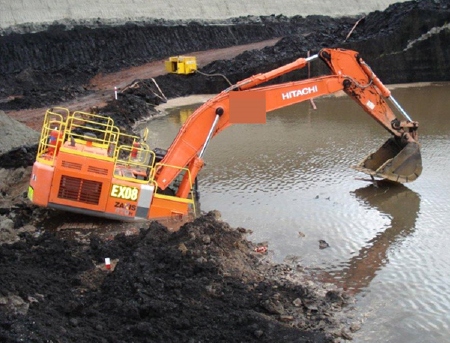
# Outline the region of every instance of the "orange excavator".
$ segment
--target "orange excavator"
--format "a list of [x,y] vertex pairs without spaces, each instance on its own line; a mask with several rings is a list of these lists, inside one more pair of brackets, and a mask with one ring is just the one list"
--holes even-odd
[[[401,183],[412,182],[421,175],[422,165],[417,133],[418,123],[412,120],[357,52],[343,49],[323,49],[317,55],[300,59],[266,73],[254,75],[231,86],[198,108],[186,121],[168,150],[150,149],[146,143],[146,134],[142,137],[128,135],[121,132],[111,118],[84,112],[72,112],[59,108],[47,110],[42,131],[36,161],[33,167],[28,196],[34,204],[64,210],[125,221],[145,220],[169,217],[183,217],[195,211],[195,180],[204,163],[202,158],[212,137],[231,125],[230,112],[234,94],[257,96],[265,102],[265,111],[268,112],[303,101],[343,90],[392,135],[382,147],[362,160],[354,168],[369,175]],[[305,67],[308,63],[319,58],[331,69],[331,75],[298,81],[254,88],[261,84],[291,71]],[[390,101],[404,118],[400,121],[393,113],[386,100]]]

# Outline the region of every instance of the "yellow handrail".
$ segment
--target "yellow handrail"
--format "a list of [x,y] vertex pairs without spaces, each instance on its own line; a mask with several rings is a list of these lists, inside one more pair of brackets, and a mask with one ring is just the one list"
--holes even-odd
[[157,193],[158,187],[157,183],[155,182],[156,187],[155,190],[155,197],[160,198],[169,199],[169,200],[192,204],[194,213],[196,213],[195,206],[195,199],[193,189],[193,184],[190,171],[188,168],[164,164],[162,163],[156,163],[153,169],[153,174],[151,178],[153,182],[157,171],[160,167],[164,167],[177,169],[183,171],[184,171],[188,174],[190,187],[190,198],[180,198],[175,196],[171,196]]
[[147,144],[143,143],[139,143],[132,146],[122,145],[116,150],[114,172],[114,177],[118,179],[140,183],[148,183],[152,181],[153,174],[154,176],[153,167],[156,157],[155,153],[151,151]]
[[57,154],[58,150],[64,141],[65,129],[65,125],[62,114],[54,112],[55,109],[65,112],[67,113],[69,111],[61,108],[56,108],[51,110],[47,110],[45,115],[40,137],[36,160],[42,163],[49,165],[53,165],[55,158]]
[[[114,125],[114,120],[109,117],[87,112],[77,111],[70,113],[69,109],[56,107],[46,111],[40,137],[37,158],[38,161],[53,166],[56,154],[62,146],[62,151],[88,157],[116,162],[119,155],[118,149],[119,145],[129,146],[128,150],[131,151],[132,147],[141,140],[139,136],[132,135],[121,133],[119,128]],[[73,150],[63,147],[65,141],[71,139],[77,144],[88,145],[99,148],[106,149],[107,156],[90,152]]]

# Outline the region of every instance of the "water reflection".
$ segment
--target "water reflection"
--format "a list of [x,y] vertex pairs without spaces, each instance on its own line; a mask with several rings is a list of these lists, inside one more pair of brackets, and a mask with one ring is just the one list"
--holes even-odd
[[[188,118],[194,111],[195,109],[190,106],[188,107],[183,107],[179,108],[178,113],[178,115],[174,115],[168,116],[168,120],[174,123],[175,124],[183,125]],[[176,111],[174,111],[172,112],[176,113]]]
[[390,226],[367,242],[365,246],[359,250],[358,254],[345,263],[343,268],[334,270],[321,272],[317,277],[322,281],[333,283],[351,293],[357,293],[368,286],[382,268],[388,263],[389,259],[388,252],[390,247],[402,241],[415,231],[420,205],[420,197],[417,193],[402,185],[385,182],[379,182],[359,189],[351,193],[360,202],[366,207],[376,209],[381,213],[387,215],[391,221]]

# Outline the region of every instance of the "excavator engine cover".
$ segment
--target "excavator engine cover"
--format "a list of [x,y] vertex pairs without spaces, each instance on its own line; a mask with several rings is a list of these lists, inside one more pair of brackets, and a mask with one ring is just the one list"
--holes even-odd
[[398,137],[392,137],[385,142],[375,153],[371,154],[364,159],[357,165],[352,167],[357,170],[373,176],[379,177],[401,183],[405,183],[413,181],[419,177],[422,171],[422,163],[419,143],[412,141],[408,142]]

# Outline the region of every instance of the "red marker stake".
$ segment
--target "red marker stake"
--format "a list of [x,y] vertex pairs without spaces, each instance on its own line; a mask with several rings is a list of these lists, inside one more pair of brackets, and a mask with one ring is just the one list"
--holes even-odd
[[111,267],[111,265],[110,258],[105,258],[105,264],[107,270],[108,268],[108,271]]

